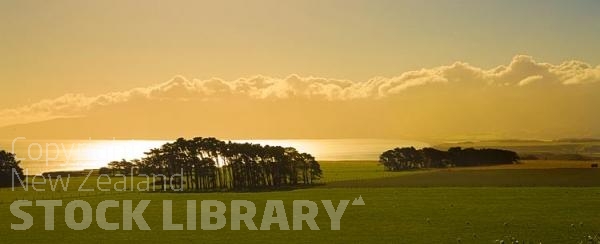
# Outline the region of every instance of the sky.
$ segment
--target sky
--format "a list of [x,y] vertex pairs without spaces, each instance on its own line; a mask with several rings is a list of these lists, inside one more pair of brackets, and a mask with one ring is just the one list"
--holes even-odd
[[[94,122],[106,122],[97,136],[134,136],[163,137],[201,133],[239,137],[430,137],[476,136],[545,138],[600,135],[598,113],[593,109],[600,75],[600,2],[592,0],[560,1],[515,0],[365,1],[342,0],[268,1],[0,1],[0,126],[12,126],[11,133],[35,132],[48,137],[48,129],[69,137],[87,137]],[[198,108],[206,110],[253,111],[242,118],[231,116],[206,120],[202,112],[188,113]],[[119,128],[118,117],[143,129]],[[179,131],[165,128],[180,122],[181,117],[188,121]],[[128,118],[133,112],[154,111],[137,117]],[[374,123],[375,112],[388,115]],[[33,124],[16,130],[15,124]],[[456,104],[457,108],[448,108],[447,100]],[[520,116],[519,123],[505,119]],[[241,127],[240,120],[251,122]]]

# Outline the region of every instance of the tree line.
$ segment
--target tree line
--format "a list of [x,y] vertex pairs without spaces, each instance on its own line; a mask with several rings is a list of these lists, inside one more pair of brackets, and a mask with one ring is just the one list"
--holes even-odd
[[152,149],[145,153],[146,157],[129,161],[125,160],[109,162],[108,167],[100,170],[100,174],[143,174],[151,176],[160,176],[160,181],[154,185],[162,185],[163,189],[167,185],[191,191],[231,190],[249,190],[253,189],[312,184],[321,177],[322,173],[319,164],[311,154],[298,152],[295,148],[244,143],[224,142],[212,137],[208,138],[197,137],[192,139],[180,138],[173,142],[164,144],[159,148]]
[[512,151],[499,149],[481,149],[454,147],[450,148],[446,151],[444,151],[429,147],[420,149],[416,149],[413,147],[406,147],[402,148],[397,148],[386,151],[381,154],[378,161],[384,166],[385,170],[392,171],[408,170],[412,169],[429,168],[437,168],[459,166],[475,166],[501,164],[511,164],[519,162],[519,157],[517,153]]

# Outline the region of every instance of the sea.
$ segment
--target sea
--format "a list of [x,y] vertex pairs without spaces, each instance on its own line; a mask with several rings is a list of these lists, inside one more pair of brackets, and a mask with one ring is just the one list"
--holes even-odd
[[[166,140],[90,140],[34,140],[22,138],[0,140],[0,149],[16,154],[17,159],[21,161],[20,165],[28,175],[32,175],[55,171],[74,171],[104,167],[111,161],[124,159],[129,160],[142,158],[146,152],[153,148],[157,148],[170,141]],[[233,142],[246,142],[267,145],[293,147],[302,152],[310,153],[318,160],[334,161],[355,160],[376,160],[383,151],[397,147],[412,146],[419,148],[430,146],[426,143],[418,141],[394,139],[271,139],[261,139],[259,140],[229,140]]]

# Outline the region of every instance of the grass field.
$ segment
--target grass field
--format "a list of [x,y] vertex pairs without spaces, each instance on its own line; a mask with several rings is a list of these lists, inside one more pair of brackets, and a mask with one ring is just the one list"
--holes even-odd
[[[489,167],[443,170],[426,170],[396,173],[385,172],[374,162],[323,162],[322,167],[325,173],[324,185],[312,188],[289,191],[249,193],[200,193],[194,194],[123,192],[99,192],[81,193],[72,191],[80,186],[75,184],[66,192],[38,193],[0,189],[0,226],[1,243],[60,243],[69,242],[104,243],[137,242],[154,243],[174,242],[181,243],[234,242],[257,243],[493,243],[497,240],[519,239],[523,243],[586,243],[586,236],[600,233],[600,219],[597,214],[600,208],[600,170],[584,168],[587,163],[531,161],[505,168]],[[292,217],[292,200],[312,200],[319,203],[319,214],[315,220],[322,231],[310,231],[305,223],[303,231],[246,231],[243,224],[241,231],[230,231],[229,219],[224,229],[215,231],[196,230],[192,231],[162,231],[162,203],[163,199],[174,200],[174,223],[185,223],[185,200],[219,199],[228,205],[231,200],[250,200],[257,205],[257,215],[253,221],[259,227],[266,199],[284,200],[290,225]],[[44,209],[40,207],[23,207],[34,216],[34,226],[28,231],[10,231],[10,224],[23,222],[9,212],[9,205],[16,199],[51,199],[64,199],[64,204],[75,199],[87,200],[92,206],[103,200],[133,200],[134,203],[142,199],[152,201],[144,213],[144,217],[153,231],[140,231],[135,226],[133,231],[104,231],[93,222],[89,229],[81,231],[69,230],[64,221],[64,208],[56,208],[54,232],[44,230]],[[333,200],[335,207],[340,199],[351,200],[362,195],[366,206],[348,206],[341,222],[341,231],[330,231],[330,221],[320,200]],[[109,222],[120,222],[122,217],[120,208],[113,208],[107,212]],[[77,178],[70,183],[80,183],[83,179]],[[81,213],[76,212],[76,219],[81,217]]]

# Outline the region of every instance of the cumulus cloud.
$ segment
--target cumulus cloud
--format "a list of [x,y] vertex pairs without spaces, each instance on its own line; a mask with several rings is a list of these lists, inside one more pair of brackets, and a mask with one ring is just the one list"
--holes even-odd
[[478,87],[510,87],[515,90],[535,84],[570,87],[600,83],[600,66],[595,67],[579,61],[567,61],[557,65],[535,61],[531,56],[518,55],[508,64],[489,69],[482,69],[463,62],[457,62],[451,65],[405,72],[395,77],[376,77],[363,82],[317,77],[303,77],[295,74],[284,78],[261,76],[247,77],[229,81],[217,78],[205,79],[190,79],[180,76],[176,76],[170,80],[153,86],[136,88],[127,91],[113,92],[96,96],[88,96],[81,94],[67,94],[57,98],[45,100],[25,106],[0,111],[0,126],[46,120],[56,118],[76,116],[84,116],[88,112],[99,107],[125,103],[136,99],[159,100],[215,100],[232,98],[265,99],[288,99],[295,98],[328,101],[342,101],[362,99],[384,99],[410,93],[412,89],[421,87],[435,89],[439,86],[460,86],[466,89]]
[[520,86],[524,86],[532,83],[536,81],[544,79],[543,78],[543,76],[539,75],[531,75],[533,76],[529,76],[524,79],[520,81],[519,81],[518,85]]

